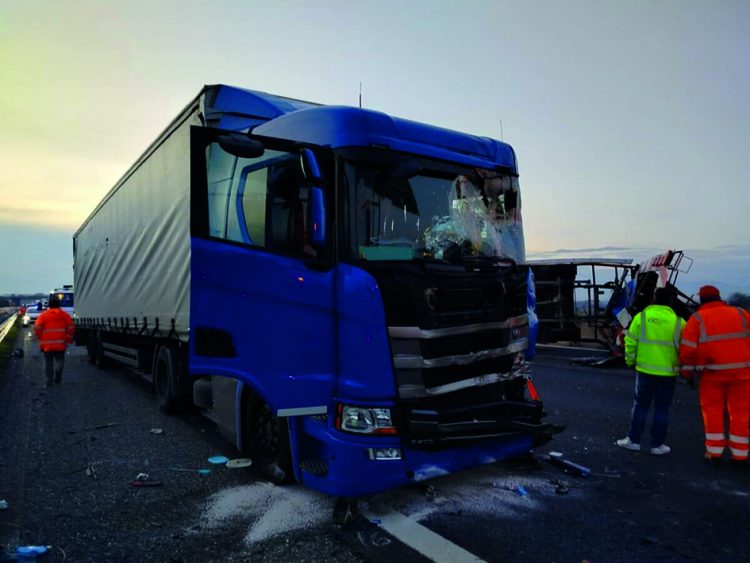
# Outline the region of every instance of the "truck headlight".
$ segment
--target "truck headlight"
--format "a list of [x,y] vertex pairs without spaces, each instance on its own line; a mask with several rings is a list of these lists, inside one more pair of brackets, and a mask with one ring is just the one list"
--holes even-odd
[[338,408],[337,424],[337,428],[343,431],[362,434],[388,434],[392,435],[397,433],[396,427],[394,426],[390,409],[386,408],[373,408],[340,404]]

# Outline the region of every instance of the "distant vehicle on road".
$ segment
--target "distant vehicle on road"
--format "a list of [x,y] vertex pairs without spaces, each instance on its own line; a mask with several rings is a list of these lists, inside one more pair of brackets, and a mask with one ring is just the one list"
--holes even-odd
[[22,324],[24,327],[28,326],[33,325],[38,317],[46,308],[41,301],[35,304],[30,304],[26,306],[26,311],[22,319]]
[[74,293],[72,285],[64,285],[60,288],[57,288],[50,292],[49,299],[56,298],[60,301],[60,308],[72,316],[74,315]]

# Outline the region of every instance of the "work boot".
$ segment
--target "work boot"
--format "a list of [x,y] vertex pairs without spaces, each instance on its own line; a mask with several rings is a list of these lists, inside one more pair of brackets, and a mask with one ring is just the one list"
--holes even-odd
[[668,454],[671,450],[670,447],[665,444],[661,444],[661,445],[654,447],[651,448],[650,452],[652,455],[656,455],[659,456]]

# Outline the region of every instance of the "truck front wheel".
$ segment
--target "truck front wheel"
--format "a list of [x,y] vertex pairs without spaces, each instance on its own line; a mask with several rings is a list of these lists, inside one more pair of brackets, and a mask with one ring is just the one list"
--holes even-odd
[[253,393],[244,400],[243,423],[243,445],[260,473],[274,484],[282,484],[291,481],[293,477],[291,462],[291,453],[287,420],[276,416],[268,404],[263,401],[258,395]]
[[154,389],[159,409],[166,414],[175,414],[181,410],[183,401],[176,394],[177,370],[178,368],[176,355],[172,350],[165,346],[160,346],[157,351],[154,361],[153,380]]

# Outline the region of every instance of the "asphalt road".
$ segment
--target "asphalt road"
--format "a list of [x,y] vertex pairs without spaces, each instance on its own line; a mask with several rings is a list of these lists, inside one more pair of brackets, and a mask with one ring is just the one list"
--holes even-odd
[[[10,507],[0,511],[0,553],[13,551],[17,545],[38,544],[50,545],[49,561],[416,561],[432,559],[446,561],[481,559],[488,561],[750,561],[750,468],[711,467],[702,458],[702,430],[695,391],[678,385],[667,442],[673,453],[663,457],[621,450],[612,444],[625,433],[632,395],[633,373],[623,370],[570,366],[567,361],[541,357],[534,365],[535,381],[552,421],[567,425],[567,430],[527,459],[489,465],[363,500],[353,521],[341,527],[333,518],[336,500],[298,486],[274,487],[259,479],[251,469],[233,470],[206,462],[212,455],[240,456],[202,416],[169,417],[157,412],[147,383],[113,370],[100,371],[86,362],[84,349],[71,349],[62,386],[44,390],[43,361],[25,328],[17,342],[26,351],[0,379],[0,496]],[[592,469],[588,479],[566,474],[542,459],[550,449]],[[141,471],[162,482],[161,487],[137,488],[130,484]],[[213,469],[209,475],[170,471],[172,467]]]

